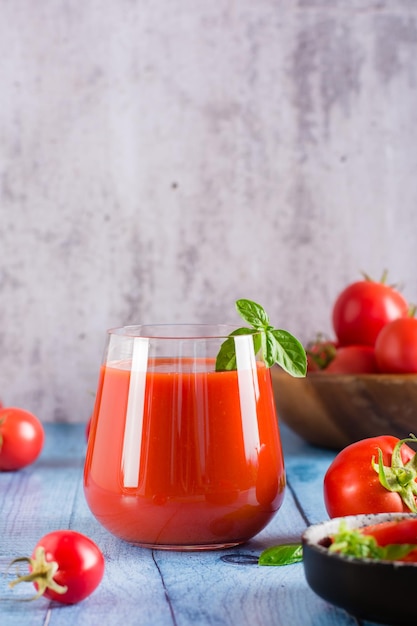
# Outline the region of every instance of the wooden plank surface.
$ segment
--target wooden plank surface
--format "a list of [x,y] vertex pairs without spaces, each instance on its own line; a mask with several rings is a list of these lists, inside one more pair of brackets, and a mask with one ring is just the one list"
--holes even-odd
[[[301,533],[307,525],[327,518],[322,497],[322,480],[334,453],[309,446],[281,425],[287,472],[288,487],[283,507],[267,528],[247,544],[233,549],[198,553],[171,552],[141,549],[114,538],[96,522],[85,502],[82,485],[83,460],[86,448],[83,425],[47,424],[45,449],[36,463],[18,472],[0,473],[0,571],[7,574],[0,577],[0,626],[61,626],[78,625],[203,626],[341,626],[366,625],[323,601],[311,591],[305,580],[302,564],[283,567],[259,567],[255,561],[262,550],[272,545],[299,539]],[[50,603],[44,598],[32,603],[16,601],[33,593],[31,585],[24,585],[11,591],[6,583],[13,577],[13,570],[6,572],[10,560],[16,556],[30,555],[34,545],[43,534],[59,528],[71,528],[89,535],[102,548],[106,561],[105,576],[99,588],[86,600],[73,607]]]

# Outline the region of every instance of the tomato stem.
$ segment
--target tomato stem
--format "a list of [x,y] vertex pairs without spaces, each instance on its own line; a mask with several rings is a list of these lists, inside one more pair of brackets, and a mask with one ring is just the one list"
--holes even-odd
[[417,513],[417,504],[416,500],[417,492],[417,454],[414,454],[412,458],[404,465],[401,454],[401,446],[405,443],[417,443],[417,438],[414,434],[410,434],[410,437],[398,441],[393,450],[390,468],[384,465],[382,451],[378,447],[378,462],[375,461],[375,457],[372,458],[372,466],[378,474],[381,485],[389,491],[398,493],[409,510],[414,513]]
[[[387,282],[388,274],[388,270],[385,268],[382,273],[382,275],[378,282],[382,284],[386,284]],[[365,281],[372,282],[376,282],[369,274],[363,271],[362,270],[362,275]]]
[[34,558],[24,557],[20,557],[16,558],[10,563],[9,567],[17,563],[27,563],[31,569],[31,573],[24,575],[20,575],[15,579],[9,583],[9,587],[13,587],[22,582],[31,582],[37,585],[38,592],[27,600],[35,600],[42,596],[48,588],[59,594],[63,594],[67,592],[68,588],[66,586],[60,585],[53,579],[58,569],[58,563],[46,561],[44,548],[40,546],[36,549]]

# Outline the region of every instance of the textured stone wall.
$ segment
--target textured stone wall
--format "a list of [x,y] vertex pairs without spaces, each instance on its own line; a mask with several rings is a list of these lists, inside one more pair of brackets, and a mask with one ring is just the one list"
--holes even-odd
[[331,333],[330,307],[339,290],[364,270],[378,278],[386,267],[393,282],[402,282],[406,296],[417,302],[416,242],[417,232],[417,7],[415,0],[82,0],[18,0],[0,2],[0,396],[4,403],[27,407],[45,420],[76,421],[86,420],[92,407],[106,329],[127,323],[239,321],[233,310],[236,297],[248,297],[263,303],[276,326],[287,328],[305,341],[320,331]]

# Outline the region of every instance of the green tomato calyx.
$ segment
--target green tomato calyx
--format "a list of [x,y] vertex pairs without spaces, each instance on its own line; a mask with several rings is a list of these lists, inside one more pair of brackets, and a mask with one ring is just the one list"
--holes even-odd
[[9,583],[9,587],[13,587],[22,582],[30,582],[36,584],[38,592],[27,600],[35,600],[42,596],[48,588],[49,589],[59,594],[63,594],[68,591],[68,587],[59,584],[53,579],[58,570],[58,563],[53,561],[49,562],[46,560],[44,547],[40,546],[36,549],[34,558],[24,557],[20,557],[16,558],[10,563],[9,567],[17,563],[27,563],[30,567],[30,573],[25,575],[20,575],[15,579]]
[[410,434],[410,437],[398,441],[394,448],[392,453],[391,466],[385,466],[383,462],[383,455],[381,449],[378,447],[378,462],[372,457],[372,467],[378,474],[381,485],[389,491],[398,493],[410,512],[417,513],[417,453],[405,464],[402,459],[401,452],[401,446],[405,443],[417,443],[417,438],[414,434]]

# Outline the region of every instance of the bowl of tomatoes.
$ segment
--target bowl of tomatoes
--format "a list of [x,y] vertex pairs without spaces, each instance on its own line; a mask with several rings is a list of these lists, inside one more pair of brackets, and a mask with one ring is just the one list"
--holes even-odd
[[387,284],[385,278],[375,282],[366,276],[361,280],[351,283],[335,299],[331,316],[335,337],[325,338],[319,336],[306,346],[308,367],[306,378],[293,378],[276,365],[271,370],[275,401],[279,418],[304,439],[315,445],[333,449],[340,449],[360,439],[386,434],[390,434],[402,439],[417,431],[417,319],[412,306],[396,288]]
[[344,610],[358,618],[384,624],[394,624],[409,626],[416,624],[416,616],[414,599],[417,574],[417,514],[384,513],[382,514],[358,515],[336,518],[310,526],[303,534],[302,539],[303,565],[307,582],[314,592],[328,602]]

